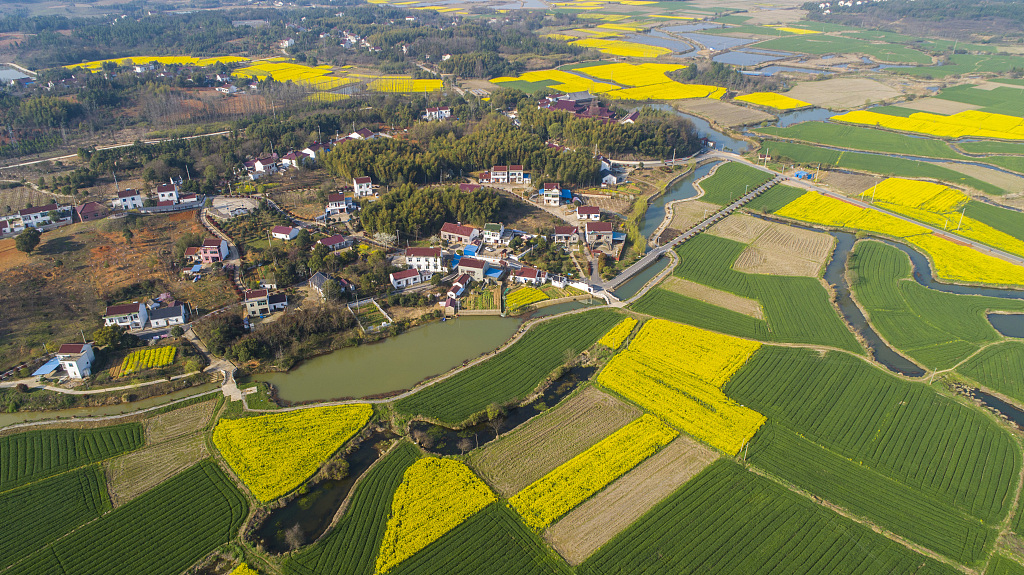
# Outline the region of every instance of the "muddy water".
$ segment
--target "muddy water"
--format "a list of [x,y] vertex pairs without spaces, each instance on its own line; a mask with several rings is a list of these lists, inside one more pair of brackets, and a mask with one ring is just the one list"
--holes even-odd
[[641,233],[645,238],[649,238],[663,221],[666,214],[666,206],[669,202],[691,198],[695,197],[698,193],[693,184],[696,180],[706,176],[718,162],[703,165],[697,168],[691,173],[673,184],[661,195],[650,204],[640,225]]

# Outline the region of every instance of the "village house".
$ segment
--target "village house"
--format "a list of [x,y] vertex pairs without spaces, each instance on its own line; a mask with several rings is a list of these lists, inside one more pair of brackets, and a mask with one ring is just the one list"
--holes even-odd
[[287,226],[274,226],[271,232],[273,238],[285,241],[289,241],[295,239],[299,232],[299,228]]
[[268,303],[270,312],[281,311],[285,310],[288,304],[287,294],[281,293],[276,294],[271,294],[268,299]]
[[235,85],[231,84],[224,84],[215,88],[216,91],[227,95],[236,94],[239,90]]
[[[71,222],[73,214],[72,206],[59,206],[55,204],[48,205],[22,209],[11,215],[0,217],[0,219],[6,222],[7,233],[20,232],[27,228],[34,228],[60,222]],[[59,222],[52,222],[51,212],[55,212]]]
[[207,264],[219,261],[223,261],[227,258],[229,251],[228,245],[226,240],[214,238],[205,239],[202,245],[198,247],[195,256],[197,260]]
[[91,366],[95,359],[95,355],[91,344],[87,343],[81,344],[63,344],[59,347],[56,355],[59,360],[60,366],[67,372],[68,376],[74,379],[83,379],[91,375]]
[[357,131],[350,133],[348,136],[349,139],[364,140],[374,139],[377,136],[374,132],[367,128],[364,128]]
[[635,110],[622,118],[622,119],[618,121],[622,124],[632,124],[636,122],[639,118],[640,114],[638,110]]
[[571,192],[567,189],[561,188],[560,184],[554,183],[544,183],[541,192],[543,204],[549,206],[559,206],[571,200]]
[[522,184],[524,177],[524,171],[522,165],[510,165],[508,169],[508,183],[515,183]]
[[270,313],[269,304],[269,292],[265,289],[259,289],[255,290],[246,290],[244,294],[245,299],[244,301],[247,313],[249,317],[254,317],[262,315],[266,315]]
[[407,265],[421,272],[423,276],[430,277],[434,272],[441,273],[446,271],[444,264],[444,252],[439,248],[407,248],[405,256]]
[[112,200],[112,208],[117,209],[128,210],[142,208],[143,206],[143,200],[139,191],[132,189],[126,189],[126,190],[118,192],[116,198]]
[[178,199],[179,188],[177,184],[171,183],[166,184],[161,184],[156,187],[157,195],[157,202],[168,202],[177,203]]
[[601,209],[597,206],[584,206],[582,205],[577,207],[576,215],[578,220],[600,221]]
[[318,239],[316,243],[324,246],[331,251],[335,251],[353,246],[354,241],[352,237],[348,237],[338,234],[325,238]]
[[612,187],[616,186],[624,181],[624,177],[617,173],[607,170],[602,170],[599,175],[602,187]]
[[165,327],[184,324],[188,321],[189,311],[187,307],[182,305],[175,305],[177,306],[163,307],[151,310],[149,318],[150,327],[154,328]]
[[326,145],[317,142],[302,150],[302,154],[309,158],[310,160],[317,161],[322,154],[331,151]]
[[342,193],[330,193],[327,198],[328,202],[324,212],[328,215],[334,215],[342,213],[347,213],[354,209],[354,200]]
[[84,222],[97,220],[105,217],[106,213],[104,206],[96,202],[88,202],[74,207],[74,220],[78,222]]
[[509,174],[507,166],[493,166],[489,173],[489,181],[492,183],[509,183]]
[[588,221],[584,226],[586,243],[591,246],[606,245],[610,247],[613,243],[613,232],[612,223],[608,222],[592,222]]
[[553,241],[557,243],[567,243],[565,244],[575,243],[579,241],[578,229],[574,226],[555,226],[554,228]]
[[459,274],[469,275],[474,281],[483,281],[486,273],[489,268],[488,262],[486,261],[468,257],[462,257],[458,263],[457,270]]
[[191,194],[187,194],[179,196],[179,204],[193,203],[197,203],[199,199],[197,194],[193,193]]
[[357,177],[353,179],[353,186],[355,197],[363,197],[373,195],[373,190],[372,179],[367,176],[362,177]]
[[446,119],[452,116],[450,107],[428,107],[424,116],[425,119],[429,121]]
[[395,289],[402,289],[422,282],[422,278],[418,269],[414,268],[411,268],[397,272],[395,272],[390,274],[390,281]]
[[518,283],[530,284],[535,286],[543,284],[547,279],[547,272],[533,267],[523,267],[512,274],[514,280]]
[[442,227],[440,231],[440,240],[452,243],[468,244],[476,238],[479,234],[479,230],[475,228],[458,224],[454,224],[447,222]]
[[264,173],[275,173],[277,169],[276,159],[272,156],[265,156],[256,159],[253,163],[253,168],[255,172]]
[[148,321],[148,310],[144,304],[140,303],[134,303],[109,306],[107,307],[103,318],[105,326],[117,325],[129,329],[141,329],[147,325]]
[[484,242],[493,244],[500,243],[503,234],[505,230],[503,225],[500,223],[488,223],[484,225],[483,232],[483,238]]
[[[470,284],[472,280],[471,276],[467,274],[462,274],[453,283],[451,288],[446,294],[449,299],[457,299],[463,294]],[[448,307],[453,307],[449,305]]]
[[331,279],[326,275],[318,271],[311,276],[308,281],[308,286],[323,299],[326,282]]
[[306,158],[307,156],[301,152],[291,151],[282,157],[281,163],[286,167],[299,167]]

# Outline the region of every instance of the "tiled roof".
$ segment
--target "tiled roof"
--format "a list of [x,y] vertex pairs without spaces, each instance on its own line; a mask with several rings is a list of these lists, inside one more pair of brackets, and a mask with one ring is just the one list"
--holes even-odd
[[587,215],[591,215],[600,214],[600,208],[597,206],[579,206],[577,209],[578,214]]
[[326,238],[319,239],[317,243],[327,246],[342,244],[348,242],[345,236],[341,234],[337,234]]
[[57,209],[59,207],[55,204],[48,204],[48,205],[22,209],[18,211],[18,214],[22,216],[52,211]]
[[277,234],[290,235],[294,228],[287,226],[275,226],[272,230],[272,234]]
[[328,202],[344,202],[345,198],[343,193],[333,193],[328,195]]
[[128,198],[141,195],[138,191],[133,189],[130,189],[116,193],[118,198]]
[[82,353],[84,349],[87,344],[63,344],[58,348],[57,354],[61,355],[66,354],[78,354]]
[[464,257],[459,260],[458,267],[460,268],[467,267],[465,268],[483,269],[485,266],[485,261],[473,258]]
[[224,240],[212,238],[210,239],[206,239],[203,243],[203,247],[214,247],[219,248]]
[[441,248],[408,248],[406,251],[406,257],[427,257],[436,258],[441,257]]
[[554,231],[555,235],[569,235],[577,233],[577,228],[574,226],[555,226]]
[[267,296],[269,290],[263,289],[259,289],[255,290],[245,290],[245,300],[256,299],[261,298]]
[[106,307],[105,317],[114,316],[118,316],[136,313],[139,311],[139,304],[135,303],[131,304],[125,304],[110,306]]
[[612,226],[611,222],[588,222],[586,225],[587,232],[612,232]]
[[372,183],[372,178],[370,177],[358,177],[353,180],[357,184],[361,184]]
[[409,269],[396,272],[392,273],[391,275],[394,280],[400,280],[415,277],[419,275],[419,270],[413,268]]
[[441,228],[441,232],[462,236],[469,237],[475,229],[471,227],[446,222]]

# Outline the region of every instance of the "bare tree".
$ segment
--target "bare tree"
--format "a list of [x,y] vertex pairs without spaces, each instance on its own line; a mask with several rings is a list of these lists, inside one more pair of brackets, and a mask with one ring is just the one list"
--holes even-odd
[[464,454],[473,447],[473,442],[467,437],[463,437],[465,438],[460,439],[457,445],[458,449],[460,449],[461,453]]
[[295,550],[302,546],[304,542],[304,537],[299,524],[297,524],[285,531],[285,542],[291,550]]

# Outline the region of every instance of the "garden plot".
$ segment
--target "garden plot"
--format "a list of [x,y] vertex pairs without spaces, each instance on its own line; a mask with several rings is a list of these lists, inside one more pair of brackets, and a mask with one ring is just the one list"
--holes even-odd
[[149,445],[160,443],[173,438],[197,432],[206,426],[212,416],[217,403],[214,399],[180,408],[158,415],[150,419],[145,423],[146,439]]
[[[122,505],[209,456],[203,436],[199,433],[178,440],[166,442],[121,456],[106,462],[104,466],[112,503],[116,508]],[[205,402],[212,405],[216,402]]]
[[681,295],[695,299],[758,319],[765,320],[763,309],[758,301],[740,296],[675,276],[671,276],[664,281],[660,287]]
[[788,96],[822,107],[837,109],[842,109],[862,106],[867,102],[877,102],[901,96],[899,91],[884,84],[876,81],[864,78],[836,78],[822,81],[801,82],[788,92]]
[[572,511],[545,531],[543,536],[570,564],[577,565],[631,524],[655,505],[714,461],[719,456],[715,451],[685,436],[681,436],[657,453],[618,479],[605,489]]
[[611,433],[637,418],[641,413],[639,409],[590,386],[559,406],[528,422],[509,434],[471,453],[467,462],[503,497],[511,496],[593,445]]
[[733,215],[714,227],[711,232],[719,236],[749,244],[734,263],[733,269],[745,273],[792,276],[818,277],[823,266],[828,260],[832,252],[834,241],[830,235],[757,219],[747,215]]

